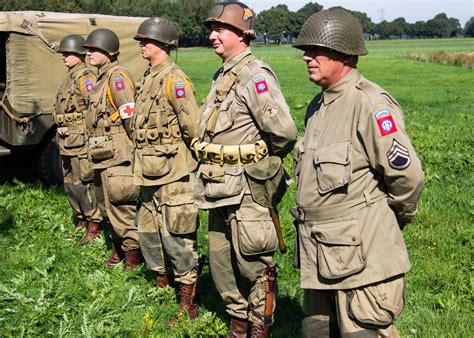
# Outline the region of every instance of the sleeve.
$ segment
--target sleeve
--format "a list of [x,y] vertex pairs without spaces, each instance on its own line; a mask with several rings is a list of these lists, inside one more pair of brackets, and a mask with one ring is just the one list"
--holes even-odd
[[88,99],[90,94],[94,91],[95,85],[97,79],[95,75],[91,73],[88,73],[82,77],[79,84],[80,88],[80,93],[82,97],[82,102],[87,106]]
[[278,81],[271,71],[259,67],[258,71],[252,73],[250,79],[244,82],[245,87],[243,100],[248,107],[260,129],[264,132],[270,147],[273,153],[281,157],[285,156],[292,150],[297,138],[297,130],[294,122],[290,114],[289,108],[282,94]]
[[130,137],[131,134],[131,118],[134,114],[135,100],[134,101],[135,91],[135,84],[134,80],[132,76],[129,72],[123,71],[115,71],[110,78],[109,83],[111,96],[116,107],[119,112],[119,116],[123,123]]
[[178,74],[173,75],[172,82],[169,86],[169,100],[177,116],[181,131],[184,140],[189,146],[193,138],[198,137],[198,126],[201,114],[195,99],[193,84],[182,74]]
[[364,144],[370,164],[382,176],[389,193],[389,203],[394,210],[401,227],[411,222],[418,210],[417,206],[424,180],[424,175],[419,158],[418,158],[405,129],[403,113],[399,106],[387,98],[385,101],[368,107],[368,111],[364,118],[359,122],[358,133]]

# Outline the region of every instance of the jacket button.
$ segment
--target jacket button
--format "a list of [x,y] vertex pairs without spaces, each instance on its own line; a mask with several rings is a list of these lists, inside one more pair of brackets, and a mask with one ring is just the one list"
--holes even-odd
[[356,241],[356,237],[352,237],[352,241],[355,242]]
[[270,172],[268,170],[266,173],[266,176],[270,176]]
[[208,174],[209,177],[212,177],[213,175],[212,171],[211,173],[210,171]]

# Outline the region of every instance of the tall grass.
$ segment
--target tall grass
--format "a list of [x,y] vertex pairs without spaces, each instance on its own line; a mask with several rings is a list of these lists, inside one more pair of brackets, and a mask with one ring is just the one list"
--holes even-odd
[[[407,129],[424,167],[426,182],[420,205],[420,212],[415,221],[403,231],[412,261],[412,269],[408,276],[408,305],[397,325],[403,337],[468,337],[474,333],[472,276],[474,199],[473,194],[473,72],[459,67],[430,63],[421,63],[403,57],[409,52],[463,51],[471,53],[474,49],[473,39],[440,40],[376,41],[368,43],[369,55],[360,58],[359,67],[364,75],[390,91],[404,107]],[[39,183],[23,181],[17,178],[0,186],[0,249],[3,255],[0,261],[0,336],[74,336],[119,335],[168,337],[189,336],[222,336],[227,330],[227,319],[221,300],[214,287],[207,266],[203,274],[199,299],[200,317],[192,322],[184,320],[171,330],[166,328],[166,320],[176,309],[176,296],[172,289],[157,290],[154,286],[153,277],[144,267],[124,274],[120,268],[106,268],[102,263],[109,253],[103,239],[88,247],[80,247],[77,243],[83,233],[73,228],[70,211],[62,190],[42,187]],[[301,309],[302,293],[299,287],[299,274],[292,264],[292,250],[295,234],[287,209],[295,204],[295,187],[292,186],[279,207],[283,229],[290,253],[275,256],[280,268],[280,286],[273,337],[301,337]],[[301,135],[304,129],[303,119],[307,103],[320,90],[308,81],[305,66],[301,59],[301,52],[286,46],[255,46],[253,52],[273,67],[279,78],[281,86]],[[210,88],[210,78],[221,63],[210,48],[179,51],[178,62],[194,82],[198,102],[204,98]],[[199,231],[199,249],[202,254],[207,251],[206,214],[202,213],[202,225]],[[291,173],[291,160],[284,162]]]

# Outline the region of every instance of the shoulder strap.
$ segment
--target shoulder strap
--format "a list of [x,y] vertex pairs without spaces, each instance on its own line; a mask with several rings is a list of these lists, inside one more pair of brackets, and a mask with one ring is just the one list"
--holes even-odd
[[[110,103],[114,107],[115,111],[114,112],[111,116],[111,121],[114,122],[118,119],[120,115],[119,110],[117,106],[113,100],[112,94],[110,86],[110,78],[111,78],[114,71],[110,72],[110,73],[107,78],[106,85],[106,93]],[[133,82],[131,80],[125,73],[123,68],[119,68],[119,72],[127,81],[133,89],[134,92],[135,90],[135,86]]]

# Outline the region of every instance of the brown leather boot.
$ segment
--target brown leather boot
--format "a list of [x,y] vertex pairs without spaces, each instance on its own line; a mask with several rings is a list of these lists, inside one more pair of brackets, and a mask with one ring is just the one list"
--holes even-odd
[[88,224],[87,231],[86,229],[86,234],[81,238],[80,242],[83,246],[84,245],[90,244],[93,240],[99,237],[101,233],[101,227],[100,223],[89,221]]
[[125,259],[125,253],[122,248],[122,240],[120,239],[116,239],[112,241],[112,252],[110,257],[106,260],[105,259],[105,264],[108,266],[115,266]]
[[171,287],[174,282],[174,275],[170,274],[163,274],[157,273],[155,279],[157,288],[164,288],[169,286]]
[[229,338],[247,338],[248,326],[248,320],[232,317],[230,322],[229,331],[226,337]]
[[124,262],[125,264],[124,271],[128,271],[133,269],[137,267],[139,263],[140,257],[140,250],[138,249],[133,249],[124,252],[125,254],[125,258]]
[[196,283],[188,285],[180,283],[180,300],[179,307],[177,311],[169,321],[168,319],[167,326],[169,327],[173,327],[176,321],[182,316],[183,316],[186,312],[191,320],[196,318],[198,314],[198,310],[197,305],[195,302],[195,287]]
[[264,324],[251,323],[251,332],[250,337],[253,338],[268,338],[270,333],[271,325],[267,326],[263,325]]

